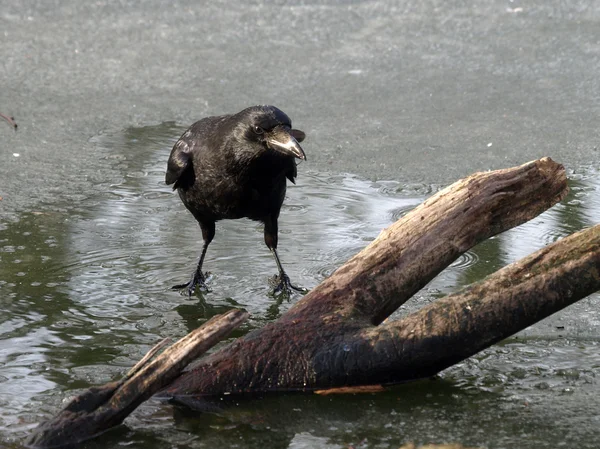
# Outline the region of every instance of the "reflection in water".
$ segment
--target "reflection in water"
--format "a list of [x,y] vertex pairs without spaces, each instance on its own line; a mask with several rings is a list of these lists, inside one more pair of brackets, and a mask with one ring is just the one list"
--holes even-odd
[[[122,375],[157,340],[166,336],[180,337],[215,315],[234,307],[248,309],[253,318],[233,334],[234,338],[283,314],[294,301],[278,301],[269,296],[268,278],[276,273],[275,263],[263,242],[262,225],[246,220],[220,222],[206,261],[206,269],[213,273],[209,292],[189,299],[169,287],[188,278],[195,266],[202,242],[199,226],[164,182],[164,169],[171,146],[185,128],[166,123],[93,138],[100,156],[109,168],[92,179],[94,190],[82,203],[67,199],[53,209],[23,215],[18,222],[0,222],[0,289],[3,313],[0,317],[0,431],[8,440],[21,437],[28,428],[61,406],[62,397],[88,385],[103,383]],[[584,396],[600,366],[594,341],[580,339],[576,344],[555,339],[556,333],[548,332],[545,340],[511,341],[492,348],[443,373],[444,382],[410,384],[379,395],[330,397],[279,396],[246,402],[212,417],[169,408],[150,401],[128,419],[130,429],[111,432],[115,442],[155,448],[179,441],[188,447],[231,447],[242,438],[247,447],[344,447],[368,439],[369,444],[398,445],[405,441],[458,440],[475,445],[487,441],[472,430],[475,419],[481,435],[504,432],[518,421],[524,433],[536,433],[546,422],[535,408],[526,423],[513,416],[525,400],[547,410],[548,402],[568,388],[580,389]],[[298,185],[290,187],[281,215],[280,254],[290,277],[301,286],[313,287],[438,187],[366,181],[354,176],[318,173],[308,163],[299,167]],[[590,170],[572,175],[570,196],[560,205],[521,227],[485,241],[462,256],[397,313],[405,313],[474,281],[563,236],[600,221],[597,175]],[[600,318],[588,299],[561,314],[571,336],[587,337]],[[506,427],[498,426],[498,418],[486,410],[503,402]],[[577,394],[561,399],[563,406],[577,408]],[[510,442],[514,434],[503,435]]]

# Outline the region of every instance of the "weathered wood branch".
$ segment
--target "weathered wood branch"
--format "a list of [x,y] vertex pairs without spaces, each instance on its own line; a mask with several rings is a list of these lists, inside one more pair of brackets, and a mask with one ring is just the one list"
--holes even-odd
[[317,287],[290,311],[290,315],[301,314],[308,308],[311,316],[336,317],[361,316],[375,325],[380,323],[468,249],[488,238],[530,220],[560,201],[568,193],[564,168],[547,157],[514,168],[474,174],[449,186],[424,202],[381,233],[376,240],[351,259]]
[[27,442],[27,446],[48,448],[79,443],[121,423],[136,407],[170,382],[192,361],[212,347],[248,318],[248,313],[240,310],[232,310],[224,314],[213,318],[180,340],[150,362],[156,352],[164,345],[164,341],[151,350],[146,357],[131,370],[124,379],[91,389],[74,399],[56,416],[38,426]]
[[[351,335],[343,342],[347,353],[337,366],[328,368],[325,379],[317,379],[316,383],[348,384],[348,378],[354,384],[377,383],[395,383],[431,376],[558,311],[600,289],[600,224],[558,241],[494,273],[482,281],[436,301],[405,318],[375,327],[366,327]],[[328,348],[329,353],[342,354],[345,349],[338,347]],[[327,357],[321,357],[320,364],[327,366]]]

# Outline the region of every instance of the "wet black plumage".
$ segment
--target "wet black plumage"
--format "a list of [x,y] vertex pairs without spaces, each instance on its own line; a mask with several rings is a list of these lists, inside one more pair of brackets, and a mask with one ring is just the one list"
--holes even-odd
[[190,282],[173,287],[187,290],[190,296],[197,285],[205,288],[205,277],[202,268],[207,248],[215,234],[215,222],[224,219],[234,219],[246,217],[264,223],[264,239],[267,246],[273,253],[279,269],[279,283],[274,292],[289,292],[290,288],[301,290],[291,284],[282,266],[277,253],[278,218],[285,195],[287,179],[294,182],[297,175],[296,159],[307,159],[299,143],[305,138],[303,131],[292,129],[289,117],[275,106],[254,106],[235,114],[205,118],[193,124],[174,145],[169,158],[166,175],[166,183],[177,190],[183,203],[196,219],[201,227],[204,243],[198,266]]

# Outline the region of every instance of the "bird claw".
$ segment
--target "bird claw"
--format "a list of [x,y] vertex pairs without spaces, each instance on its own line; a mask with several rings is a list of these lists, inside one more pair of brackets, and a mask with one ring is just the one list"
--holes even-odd
[[286,274],[281,275],[276,275],[272,278],[271,283],[276,286],[271,294],[275,297],[281,297],[289,298],[293,292],[293,290],[297,291],[303,294],[307,293],[308,289],[294,285],[291,282],[289,278]]
[[192,297],[194,292],[197,286],[202,292],[211,292],[206,283],[210,275],[210,272],[203,273],[198,271],[193,274],[191,280],[187,283],[183,284],[179,284],[172,287],[172,290],[187,290],[188,297]]

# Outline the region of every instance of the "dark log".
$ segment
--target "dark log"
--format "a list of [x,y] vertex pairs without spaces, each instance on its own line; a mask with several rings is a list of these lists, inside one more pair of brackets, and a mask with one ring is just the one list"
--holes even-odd
[[[234,393],[323,389],[347,386],[402,382],[428,376],[481,350],[600,288],[599,280],[588,275],[575,281],[578,285],[570,290],[564,286],[574,282],[568,277],[574,274],[583,275],[586,267],[597,261],[597,252],[590,260],[579,253],[564,253],[564,262],[552,270],[538,254],[527,266],[527,273],[512,267],[529,281],[518,284],[507,282],[501,270],[485,282],[433,304],[410,317],[383,325],[379,324],[460,255],[476,244],[498,233],[530,220],[562,199],[568,191],[564,168],[547,157],[515,168],[475,174],[439,192],[382,232],[379,237],[314,289],[278,320],[239,339],[229,346],[206,358],[171,384],[160,395],[176,398]],[[564,242],[551,247],[554,256],[570,249]],[[588,242],[586,234],[576,238],[588,247],[586,254],[593,251],[593,239]],[[580,263],[586,264],[578,272],[569,273]],[[520,284],[534,290],[518,289]]]
[[94,387],[74,399],[57,415],[50,420],[39,425],[26,443],[28,447],[47,448],[76,444],[93,437],[121,423],[136,407],[170,382],[192,361],[212,347],[248,318],[248,313],[240,310],[232,310],[224,314],[213,318],[177,342],[152,361],[155,354],[165,345],[164,341],[155,347],[120,381],[112,382],[101,387]]

